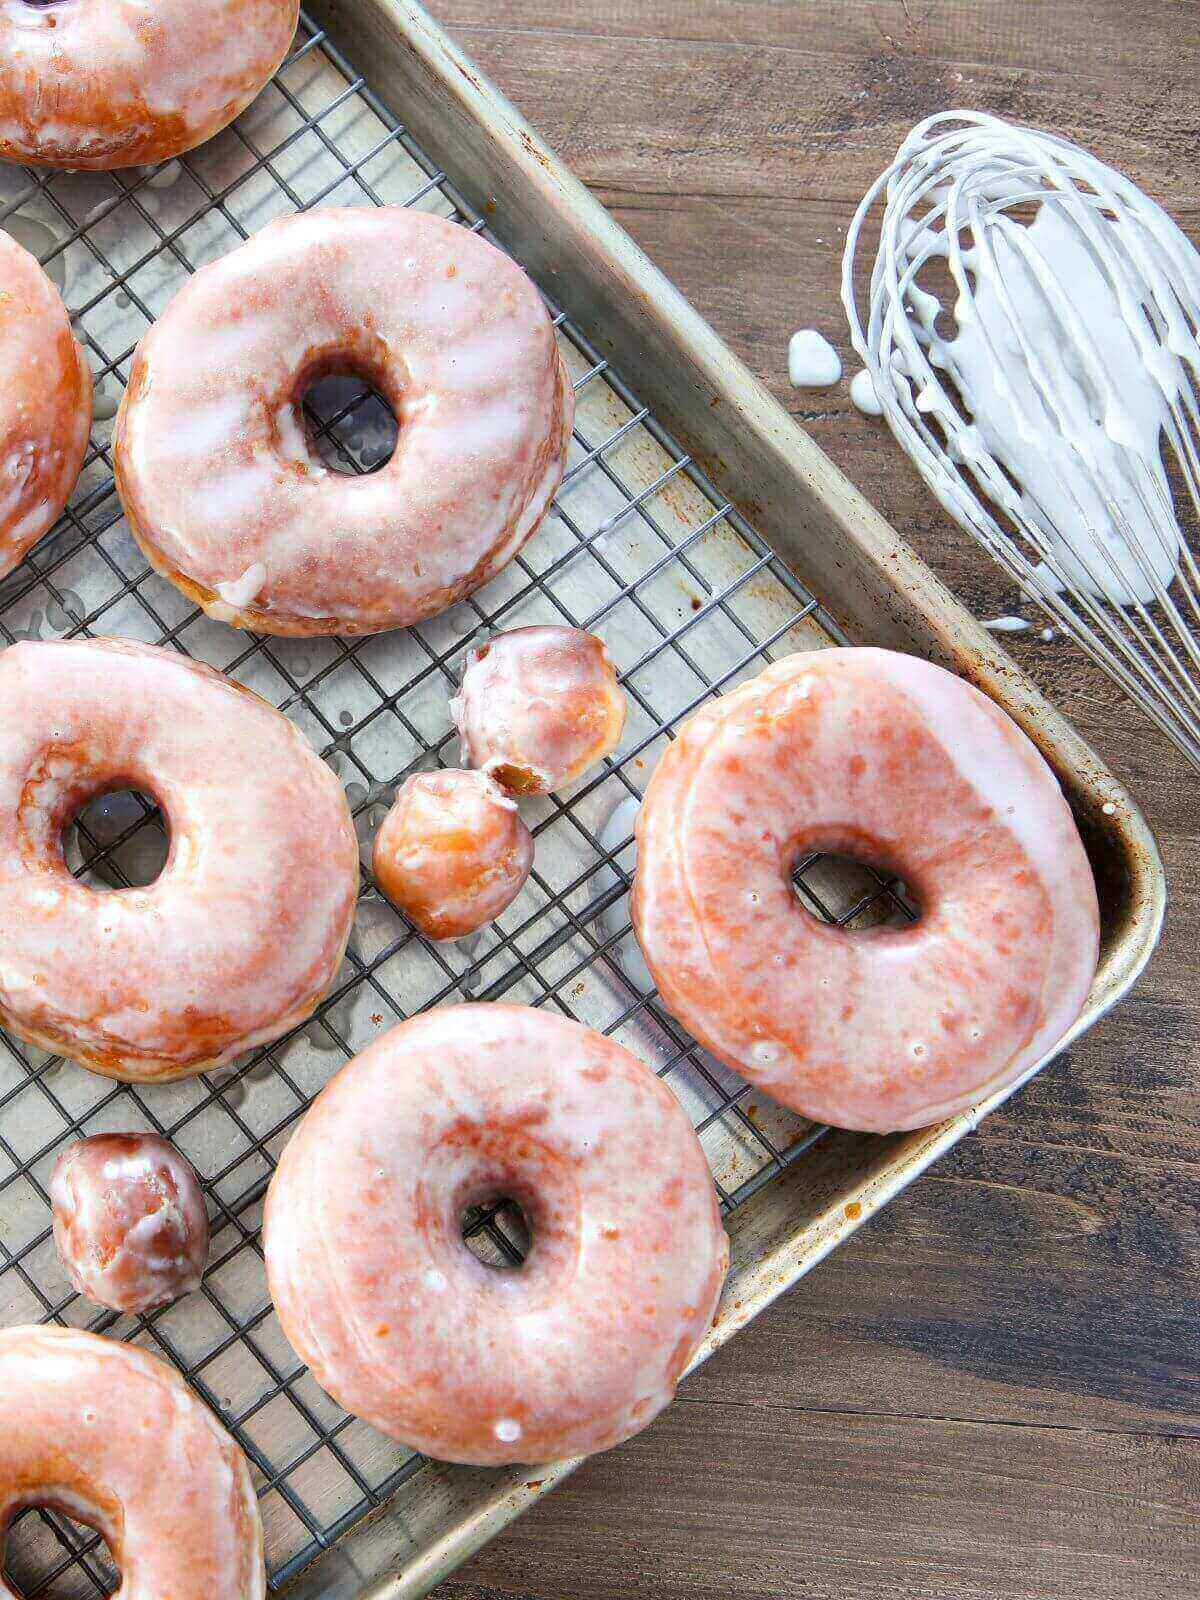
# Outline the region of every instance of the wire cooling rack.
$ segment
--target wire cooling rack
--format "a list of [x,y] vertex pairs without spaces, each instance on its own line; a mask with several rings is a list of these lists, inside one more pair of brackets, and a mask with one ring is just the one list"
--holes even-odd
[[[313,1096],[338,1067],[383,1030],[429,1006],[482,997],[551,1006],[622,1041],[671,1083],[699,1132],[727,1213],[798,1157],[825,1131],[770,1104],[698,1048],[660,1008],[632,936],[627,907],[636,803],[673,727],[699,704],[792,651],[846,642],[809,592],[720,496],[568,319],[550,304],[578,402],[569,469],[551,515],[517,560],[473,599],[414,629],[355,641],[266,639],[213,623],[148,568],[127,531],[111,475],[111,425],[137,340],[195,268],[227,252],[276,215],[323,204],[404,204],[451,217],[492,237],[487,220],[472,212],[321,31],[304,19],[293,51],[272,84],[234,126],[205,147],[163,168],[101,175],[0,169],[0,223],[36,254],[62,289],[96,376],[96,423],[80,484],[60,525],[0,586],[2,640],[116,634],[170,646],[221,668],[293,717],[345,784],[363,849],[361,890],[352,944],[331,992],[304,1028],[228,1069],[151,1090],[117,1084],[0,1033],[0,1325],[40,1321],[82,1326],[146,1346],[175,1365],[238,1438],[253,1465],[262,1508],[273,1591],[418,1471],[422,1460],[341,1411],[316,1385],[284,1340],[267,1296],[260,1239],[262,1198],[279,1152]],[[440,947],[424,942],[374,889],[369,844],[399,781],[412,771],[456,763],[457,745],[447,706],[470,647],[494,630],[545,621],[579,625],[604,637],[628,696],[629,714],[620,750],[568,792],[523,806],[536,840],[536,865],[524,892],[497,923],[472,939]],[[147,1318],[102,1313],[72,1292],[53,1249],[46,1181],[62,1146],[87,1133],[154,1128],[196,1164],[209,1199],[214,1249],[202,1289]],[[20,1516],[8,1539],[7,1576],[26,1597],[111,1594],[118,1579],[99,1536],[41,1509]],[[151,881],[166,856],[163,822],[146,797],[123,793],[91,804],[68,834],[68,860],[97,889]],[[317,446],[336,471],[368,472],[390,455],[396,425],[382,402],[355,382],[331,378],[308,398]],[[815,916],[855,926],[911,915],[898,886],[865,869],[811,856],[797,867],[797,890]],[[488,1260],[519,1262],[525,1243],[518,1217],[492,1206],[464,1219],[469,1245]]]

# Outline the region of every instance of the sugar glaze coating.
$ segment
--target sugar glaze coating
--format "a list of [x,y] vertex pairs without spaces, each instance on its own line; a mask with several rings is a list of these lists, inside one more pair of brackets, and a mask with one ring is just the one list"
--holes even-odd
[[[706,1048],[779,1101],[813,1118],[856,1129],[887,1131],[921,1126],[978,1102],[1020,1076],[1059,1040],[1079,1015],[1097,966],[1098,910],[1095,886],[1077,829],[1054,776],[1032,742],[986,696],[942,669],[909,656],[873,649],[833,649],[792,656],[690,717],[665,753],[649,784],[637,825],[638,860],[632,904],[635,931],[664,1003]],[[911,928],[852,932],[822,924],[801,906],[790,883],[793,863],[806,851],[842,852],[895,871],[916,894],[923,914]]]
[[295,35],[299,0],[156,0],[152,7],[135,0],[56,0],[49,4],[32,4],[27,0],[0,0],[0,155],[9,160],[55,167],[106,169],[161,162],[196,146],[232,121],[259,92],[278,67]]
[[[246,1461],[237,1444],[177,1374],[162,1361],[140,1349],[79,1330],[53,1327],[15,1327],[0,1330],[0,1567],[5,1532],[15,1513],[32,1504],[56,1509],[102,1534],[123,1577],[117,1600],[265,1600],[266,1586],[259,1508]],[[0,1578],[0,1595],[17,1599]]]
[[[729,1253],[708,1166],[691,1124],[669,1089],[624,1048],[573,1021],[531,1008],[490,1002],[435,1009],[393,1028],[345,1066],[318,1097],[285,1150],[268,1192],[263,1239],[270,1289],[284,1331],[318,1380],[344,1407],[397,1439],[438,1458],[483,1464],[548,1460],[607,1448],[645,1427],[664,1406],[713,1316]],[[462,1242],[462,1208],[503,1195],[516,1200],[530,1223],[533,1243],[525,1264],[509,1272],[483,1264]]]
[[[151,563],[213,616],[236,625],[276,634],[359,634],[416,623],[474,592],[508,562],[542,520],[561,479],[573,417],[573,397],[545,305],[525,273],[500,251],[455,223],[404,208],[319,209],[273,222],[231,254],[196,273],[139,344],[115,429],[115,471],[130,526]],[[299,403],[309,384],[324,374],[350,369],[374,385],[392,407],[400,428],[395,454],[379,471],[358,478],[341,475],[323,465],[308,438]]]
[[566,626],[542,625],[503,632],[472,651],[451,710],[460,734],[463,757],[468,764],[491,774],[513,793],[542,793],[568,786],[617,745],[624,725],[625,699],[603,642],[594,635]]
[[122,1312],[144,1312],[169,1303],[199,1286],[208,1257],[209,1227],[202,1191],[194,1169],[184,1156],[166,1140],[153,1133],[97,1134],[68,1146],[58,1158],[50,1182],[56,1248],[74,1288],[97,1304]]
[[[344,791],[291,722],[250,691],[174,651],[114,639],[18,643],[0,653],[0,971],[0,1019],[17,1034],[111,1076],[146,1082],[195,1073],[278,1036],[306,1016],[334,978],[348,939],[358,886],[358,850]],[[160,877],[149,886],[104,892],[75,881],[63,860],[62,830],[94,795],[128,787],[156,796],[168,821],[171,852]]]
[[12,569],[58,519],[76,482],[87,445],[92,416],[92,378],[57,289],[35,259],[6,233],[0,233],[0,366],[5,378],[0,390],[0,576]]
[[405,780],[375,839],[372,868],[379,887],[426,937],[436,940],[460,938],[478,930],[499,916],[519,893],[530,873],[534,852],[533,838],[517,811],[515,802],[484,773],[451,770],[416,774]]

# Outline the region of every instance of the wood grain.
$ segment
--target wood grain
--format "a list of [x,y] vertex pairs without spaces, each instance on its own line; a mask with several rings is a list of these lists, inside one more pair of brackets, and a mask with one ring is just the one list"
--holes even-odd
[[[697,1374],[671,1412],[639,1439],[588,1466],[439,1590],[441,1598],[754,1596],[1153,1600],[1195,1591],[1200,1575],[1195,1521],[1200,1479],[1200,1013],[1194,935],[1200,913],[1200,800],[1195,775],[1073,648],[1033,633],[1006,640],[1025,668],[1139,793],[1164,847],[1173,895],[1164,943],[1137,995]],[[1182,0],[774,0],[433,0],[434,12],[861,489],[981,617],[1021,608],[1012,588],[938,512],[884,428],[851,408],[845,388],[802,396],[786,386],[786,339],[795,326],[819,326],[852,365],[837,291],[842,235],[855,202],[915,119],[961,103],[1037,122],[1081,140],[1164,200],[1195,238],[1200,232],[1200,7]]]

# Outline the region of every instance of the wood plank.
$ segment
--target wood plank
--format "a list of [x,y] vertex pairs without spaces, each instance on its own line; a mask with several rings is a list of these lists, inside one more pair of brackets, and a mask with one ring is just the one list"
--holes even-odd
[[[908,10],[926,20],[909,27],[902,3],[804,4],[746,9],[777,12],[783,21],[772,39],[761,25],[740,34],[738,8],[676,2],[668,8],[627,7],[616,15],[653,15],[655,30],[676,22],[685,32],[632,42],[610,23],[609,10],[578,0],[553,9],[542,0],[508,0],[509,25],[458,21],[459,3],[446,1],[436,10],[484,71],[494,76],[585,182],[658,194],[836,197],[854,203],[914,122],[931,112],[963,104],[1046,125],[1084,142],[1187,210],[1198,204],[1193,61],[1200,38],[1200,11],[1162,1],[1139,12],[1136,40],[1119,5],[991,5],[909,0]],[[721,17],[730,27],[717,37],[696,37],[686,16]],[[1024,19],[1032,9],[1041,12],[1041,32]]]
[[[809,1410],[682,1402],[639,1438],[584,1468],[439,1591],[439,1600],[560,1600],[645,1600],[645,1596],[727,1600],[732,1595],[784,1600],[1060,1600],[1075,1593],[1093,1600],[1174,1600],[1191,1590],[1200,1562],[1195,1506],[1200,1486],[1200,1443],[1193,1439],[1081,1434],[1068,1428],[990,1427],[931,1419],[830,1416]],[[704,1488],[685,1497],[678,1486],[689,1481]]]

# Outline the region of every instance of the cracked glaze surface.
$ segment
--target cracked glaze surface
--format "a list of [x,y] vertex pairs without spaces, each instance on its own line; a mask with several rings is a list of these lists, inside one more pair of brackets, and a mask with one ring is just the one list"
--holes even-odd
[[[0,1016],[17,1034],[111,1076],[148,1081],[197,1072],[278,1036],[306,1016],[334,978],[349,934],[358,884],[358,848],[342,787],[292,723],[251,692],[171,650],[112,639],[19,643],[0,653],[0,971]],[[102,891],[78,883],[65,868],[61,832],[95,794],[129,787],[156,796],[168,821],[171,853],[160,877],[149,887]]]
[[279,65],[296,33],[298,0],[133,0],[57,0],[45,5],[23,0],[0,0],[0,157],[55,167],[106,169],[161,162],[201,143],[232,121],[258,93]]
[[404,781],[376,836],[372,867],[380,889],[428,939],[443,940],[463,937],[483,927],[502,913],[524,886],[534,861],[534,842],[512,799],[495,782],[482,773],[452,770],[414,775]]
[[77,479],[87,445],[92,415],[92,380],[90,370],[72,332],[67,312],[57,289],[35,259],[5,233],[0,233],[0,368],[5,376],[0,392],[0,576],[15,567],[28,549],[50,529],[64,508]]
[[194,1169],[180,1151],[156,1133],[99,1133],[71,1144],[59,1156],[50,1179],[55,1245],[73,1288],[96,1303],[117,1311],[144,1312],[166,1304],[199,1287],[208,1257],[209,1227],[203,1195]]
[[[123,1578],[115,1600],[263,1600],[266,1590],[259,1511],[247,1464],[239,1447],[172,1369],[142,1350],[75,1329],[16,1327],[0,1331],[0,1565],[5,1531],[14,1514],[28,1504],[56,1508],[104,1535]],[[0,1595],[17,1598],[0,1577]]]
[[[391,1030],[348,1064],[319,1096],[285,1151],[268,1192],[264,1240],[270,1288],[284,1331],[319,1381],[344,1407],[391,1435],[435,1457],[481,1464],[548,1460],[607,1448],[643,1428],[670,1400],[680,1374],[712,1320],[729,1256],[708,1165],[689,1120],[669,1089],[625,1049],[578,1023],[525,1007],[490,1002],[435,1009]],[[522,1268],[501,1270],[478,1261],[461,1239],[462,1208],[501,1195],[517,1200],[530,1224],[533,1246]]]
[[604,644],[597,636],[562,625],[536,625],[500,633],[471,652],[458,694],[450,705],[460,735],[465,762],[488,773],[516,794],[542,793],[567,786],[618,744],[624,724],[625,698]]
[[[633,913],[637,936],[664,1003],[706,1048],[782,1103],[820,1121],[877,1132],[921,1126],[973,1104],[1016,1078],[1053,1046],[1078,1016],[1098,963],[1098,908],[1094,882],[1076,827],[1057,783],[1037,749],[1006,715],[970,685],[919,659],[875,649],[830,650],[791,656],[687,720],[652,777],[638,821]],[[920,901],[921,917],[911,928],[852,932],[822,924],[800,905],[791,883],[791,866],[807,850],[847,854],[897,872]]]
[[[512,558],[540,523],[561,480],[573,417],[573,397],[547,311],[534,285],[507,256],[457,224],[399,207],[322,209],[277,221],[191,279],[140,343],[117,423],[115,462],[118,486],[131,527],[152,565],[220,620],[275,634],[357,634],[413,624],[480,588]],[[329,470],[314,452],[298,402],[315,378],[349,369],[374,386],[392,407],[400,429],[395,454],[379,471],[355,478]]]

